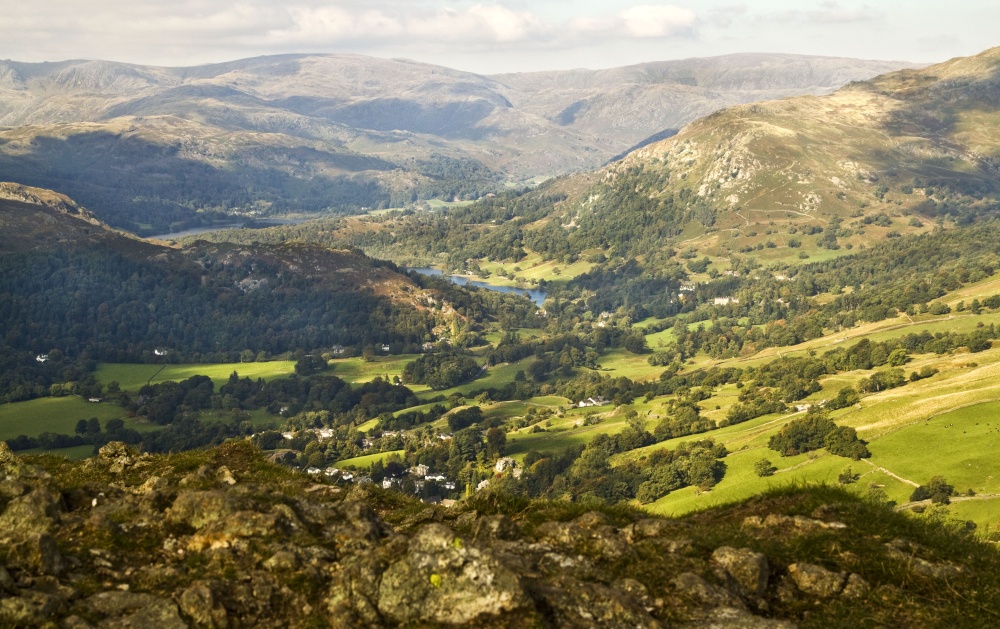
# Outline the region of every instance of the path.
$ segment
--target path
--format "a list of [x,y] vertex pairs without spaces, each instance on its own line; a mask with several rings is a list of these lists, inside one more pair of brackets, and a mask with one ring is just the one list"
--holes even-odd
[[881,472],[899,481],[914,487],[919,487],[919,484],[911,480],[906,479],[890,471],[883,467],[877,466],[869,461],[864,459],[861,460],[876,470]]

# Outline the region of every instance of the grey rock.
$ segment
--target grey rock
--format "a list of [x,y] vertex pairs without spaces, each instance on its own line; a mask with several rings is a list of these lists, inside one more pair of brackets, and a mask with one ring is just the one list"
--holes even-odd
[[59,494],[43,487],[36,487],[29,493],[9,501],[5,510],[0,516],[0,537],[23,539],[36,534],[49,532],[58,520],[61,509],[61,498]]
[[742,594],[749,596],[759,597],[764,595],[767,589],[769,573],[769,566],[767,558],[764,554],[745,548],[737,549],[729,547],[720,547],[714,551],[711,558],[712,562],[721,567],[731,580],[735,583]]
[[108,471],[114,474],[120,474],[135,465],[137,458],[135,452],[122,442],[112,441],[101,447],[95,460],[107,467]]
[[382,576],[378,594],[378,610],[386,617],[398,623],[424,622],[457,624],[471,622],[481,615],[496,615],[526,606],[530,602],[522,586],[519,577],[486,552],[470,546],[446,526],[439,524],[430,524],[421,529],[410,541],[408,553],[400,560],[390,565]]
[[144,627],[155,627],[159,629],[188,629],[188,625],[181,617],[175,604],[171,601],[148,594],[119,591],[110,591],[96,594],[86,599],[85,605],[92,613],[106,617],[99,623],[100,627],[110,629],[130,629]]
[[178,600],[182,614],[200,627],[210,627],[214,629],[226,629],[229,625],[226,609],[219,603],[209,583],[205,582],[196,582],[183,591]]
[[894,559],[906,563],[909,569],[922,576],[939,579],[952,579],[963,575],[967,570],[963,567],[950,562],[932,562],[916,555],[923,550],[920,546],[906,540],[896,539],[886,544],[887,554]]
[[576,521],[572,522],[547,522],[538,527],[536,533],[540,541],[546,541],[564,547],[572,548],[590,555],[598,555],[615,558],[619,557],[626,552],[628,544],[624,535],[614,527],[602,524],[603,518],[601,514],[586,514]]
[[763,518],[759,516],[749,516],[744,519],[743,526],[748,528],[765,529],[779,528],[789,532],[806,533],[814,533],[822,531],[841,531],[847,528],[846,524],[839,522],[831,522],[800,516],[790,516],[778,514],[770,514]]
[[0,626],[7,627],[28,627],[42,625],[67,611],[66,599],[41,592],[29,591],[24,591],[19,596],[7,598],[0,598]]
[[673,528],[677,526],[666,520],[653,518],[647,519],[643,519],[629,525],[622,530],[629,543],[634,543],[644,539],[662,537]]
[[36,574],[51,575],[58,575],[64,570],[64,563],[53,538],[49,535],[44,533],[36,533],[11,546],[7,561],[8,566]]
[[613,629],[654,628],[661,627],[661,623],[651,616],[641,603],[635,597],[613,588],[598,583],[584,582],[566,578],[559,578],[553,581],[532,585],[532,594],[537,599],[541,599],[553,616],[555,626],[566,627]]
[[788,566],[788,572],[798,589],[807,594],[826,598],[836,596],[844,589],[848,576],[845,572],[833,572],[821,566],[807,563],[795,563]]
[[862,598],[868,594],[870,590],[869,584],[858,574],[852,572],[849,576],[841,594],[842,597],[850,599],[858,599]]
[[166,513],[167,522],[187,524],[196,529],[200,529],[212,523],[219,521],[240,510],[239,502],[232,494],[220,491],[185,491],[180,494]]
[[0,565],[0,593],[16,593],[16,588],[15,583],[5,566]]
[[0,468],[6,467],[12,465],[17,462],[17,458],[6,442],[5,440],[0,443]]
[[683,597],[701,604],[714,607],[731,607],[743,609],[745,605],[741,599],[725,589],[711,584],[707,582],[699,576],[690,572],[686,572],[675,578],[672,583],[677,590]]
[[520,538],[521,532],[519,527],[505,515],[497,515],[495,516],[484,516],[476,520],[474,535],[475,539],[484,539],[515,540]]
[[287,550],[279,550],[267,560],[263,564],[265,568],[273,572],[286,571],[293,571],[299,568],[300,562],[295,553]]
[[710,611],[705,617],[696,621],[680,625],[684,629],[795,629],[797,625],[789,621],[763,618],[752,614],[742,608],[722,607]]

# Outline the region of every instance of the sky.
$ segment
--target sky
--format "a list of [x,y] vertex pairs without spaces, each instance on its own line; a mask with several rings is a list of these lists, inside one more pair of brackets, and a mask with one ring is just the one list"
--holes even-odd
[[929,63],[972,54],[1000,44],[1000,0],[753,0],[676,0],[670,3],[596,0],[473,1],[445,0],[0,0],[0,59],[35,62],[74,59],[100,59],[164,66],[188,66],[271,54],[331,52],[411,59],[484,74],[524,71],[614,67],[644,62],[747,52],[794,53]]

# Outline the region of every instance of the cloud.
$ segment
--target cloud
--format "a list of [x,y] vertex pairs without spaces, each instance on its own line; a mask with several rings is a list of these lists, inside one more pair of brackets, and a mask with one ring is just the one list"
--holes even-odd
[[636,5],[613,15],[579,17],[570,21],[565,30],[565,37],[569,39],[597,36],[612,39],[644,39],[678,37],[686,37],[694,34],[697,23],[697,16],[693,11],[672,5]]
[[689,35],[693,33],[697,20],[695,13],[691,10],[669,5],[641,5],[627,9],[619,14],[626,32],[636,37],[651,38],[669,37],[679,35]]
[[669,4],[648,3],[622,6],[604,14],[599,8],[575,13],[568,3],[557,9],[518,0],[368,0],[362,3],[343,0],[178,0],[168,3],[157,0],[103,0],[99,3],[68,3],[63,0],[35,0],[30,3],[10,3],[0,24],[0,56],[32,61],[86,57],[174,65],[284,52],[354,52],[363,54],[420,56],[428,52],[499,54],[504,52],[598,47],[615,43],[692,37],[699,23],[694,11]]
[[828,1],[819,3],[818,8],[807,10],[796,9],[773,14],[769,16],[776,21],[783,22],[804,22],[818,24],[839,24],[864,22],[878,20],[885,16],[882,12],[867,5],[855,8],[847,8],[834,1]]
[[497,4],[490,5],[476,4],[464,10],[445,8],[430,10],[417,7],[395,11],[348,6],[294,7],[288,9],[294,23],[286,28],[272,31],[268,38],[273,41],[294,44],[368,44],[398,41],[403,37],[406,41],[438,44],[447,43],[463,43],[477,46],[523,42],[546,37],[548,27],[535,15],[526,11],[516,11]]

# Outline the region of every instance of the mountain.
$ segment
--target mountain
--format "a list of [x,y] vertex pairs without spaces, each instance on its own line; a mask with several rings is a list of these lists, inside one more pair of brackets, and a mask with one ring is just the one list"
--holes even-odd
[[63,191],[117,226],[148,234],[209,222],[216,217],[203,211],[258,213],[398,206],[419,198],[474,198],[509,181],[596,167],[624,150],[729,104],[796,94],[825,93],[845,83],[906,65],[901,63],[780,55],[745,55],[649,64],[611,70],[555,72],[483,76],[405,60],[386,60],[350,55],[284,55],[187,68],[160,68],[99,61],[40,63],[0,62],[0,129],[0,176]]
[[[905,70],[847,86],[830,95],[799,97],[732,107],[696,121],[671,138],[640,149],[601,171],[560,185],[572,195],[557,212],[564,226],[572,221],[579,227],[568,238],[579,248],[612,246],[622,253],[645,251],[659,243],[678,243],[683,233],[685,244],[717,256],[739,251],[772,249],[758,255],[764,259],[781,257],[797,244],[830,248],[863,246],[879,239],[924,230],[940,220],[963,222],[997,211],[1000,191],[1000,48],[918,70]],[[626,224],[641,225],[642,239],[618,231]]]
[[967,224],[980,216],[995,216],[1000,202],[1000,48],[918,70],[908,69],[848,85],[828,95],[795,97],[730,107],[693,122],[672,137],[645,146],[601,169],[558,178],[525,194],[505,194],[441,214],[386,217],[351,224],[341,240],[396,260],[426,260],[445,255],[452,268],[470,259],[515,260],[527,249],[554,261],[582,255],[629,260],[714,258],[724,271],[732,255],[748,254],[759,262],[792,265],[868,246],[887,238],[927,232],[937,225]]

